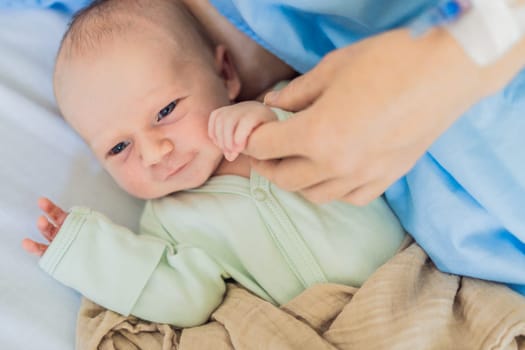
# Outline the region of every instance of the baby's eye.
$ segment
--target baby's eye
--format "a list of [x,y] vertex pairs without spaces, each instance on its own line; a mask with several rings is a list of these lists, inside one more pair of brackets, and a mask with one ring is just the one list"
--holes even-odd
[[158,112],[157,117],[157,122],[161,121],[161,120],[167,116],[173,111],[176,106],[177,101],[172,101],[172,102],[168,104],[168,105]]
[[119,143],[112,148],[111,149],[108,153],[108,156],[113,156],[118,154],[122,152],[130,143],[129,141],[125,141]]

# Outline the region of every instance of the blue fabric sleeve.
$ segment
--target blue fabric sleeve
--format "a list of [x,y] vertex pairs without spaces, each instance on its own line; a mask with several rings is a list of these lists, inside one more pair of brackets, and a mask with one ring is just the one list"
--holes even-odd
[[62,11],[68,13],[72,13],[80,9],[92,1],[88,0],[0,0],[0,8],[49,8]]
[[405,24],[424,9],[435,4],[437,0],[414,0],[402,1],[380,0],[335,0],[329,1],[307,0],[277,0],[255,1],[229,0],[210,0],[217,10],[239,29],[268,50],[302,73],[309,70],[327,53],[339,47],[346,46],[356,41],[385,30]]

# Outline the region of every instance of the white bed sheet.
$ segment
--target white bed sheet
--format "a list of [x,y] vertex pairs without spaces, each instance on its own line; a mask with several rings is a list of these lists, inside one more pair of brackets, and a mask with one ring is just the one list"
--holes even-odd
[[55,53],[68,19],[59,13],[47,10],[0,10],[0,229],[3,240],[0,246],[0,348],[8,350],[28,349],[53,350],[73,350],[74,344],[76,315],[80,299],[79,295],[51,279],[37,267],[37,258],[26,254],[21,248],[21,241],[24,236],[39,238],[35,225],[39,213],[36,203],[38,196],[47,195],[66,208],[77,204],[91,206],[111,216],[117,222],[136,228],[142,203],[131,198],[116,187],[111,180],[100,168],[82,141],[72,132],[58,115],[52,94],[51,75]]

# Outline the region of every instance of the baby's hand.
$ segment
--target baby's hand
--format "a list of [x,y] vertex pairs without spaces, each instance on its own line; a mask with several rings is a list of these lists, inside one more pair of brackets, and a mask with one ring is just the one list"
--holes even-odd
[[[51,243],[60,229],[68,214],[68,213],[46,198],[40,198],[38,201],[38,207],[46,214],[39,217],[37,223],[37,227],[43,236]],[[42,256],[48,248],[48,244],[39,243],[27,238],[22,241],[23,248],[28,252],[35,255]]]
[[240,153],[244,151],[249,137],[254,129],[264,123],[278,119],[270,108],[259,102],[253,101],[248,101],[216,109],[211,113],[209,121],[208,130],[209,136],[218,147],[222,149],[227,160],[232,161],[236,159]]

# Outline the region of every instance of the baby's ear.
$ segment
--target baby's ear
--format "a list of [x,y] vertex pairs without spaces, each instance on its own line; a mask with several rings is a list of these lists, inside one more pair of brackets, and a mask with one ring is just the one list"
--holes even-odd
[[232,59],[230,55],[226,49],[224,45],[217,45],[215,49],[215,62],[218,72],[223,79],[228,92],[229,100],[234,101],[240,93],[241,83],[239,75]]

